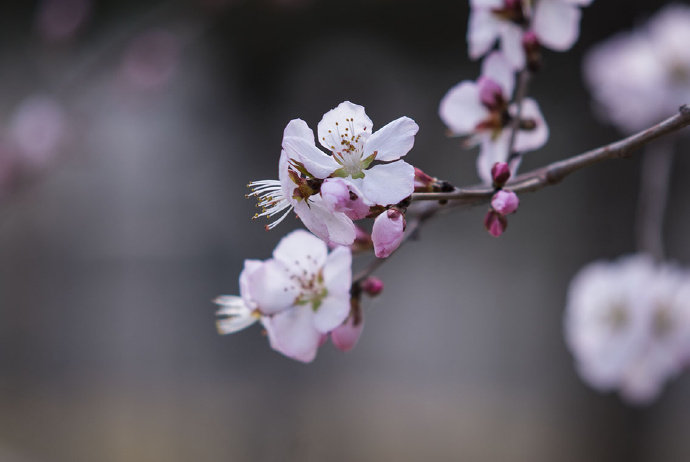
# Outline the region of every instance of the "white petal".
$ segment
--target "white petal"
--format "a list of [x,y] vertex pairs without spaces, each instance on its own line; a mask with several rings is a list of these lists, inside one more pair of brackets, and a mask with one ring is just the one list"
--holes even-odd
[[360,135],[363,142],[372,132],[373,124],[365,112],[364,107],[345,101],[325,114],[319,123],[317,128],[319,141],[323,147],[330,151],[334,151],[338,149],[341,140],[340,135],[347,133],[356,137]]
[[491,170],[493,166],[496,162],[506,162],[508,158],[508,152],[509,134],[508,130],[503,130],[502,134],[495,140],[489,135],[482,137],[480,149],[480,153],[477,159],[477,168],[478,174],[484,183],[488,185],[492,183]]
[[522,104],[521,119],[525,120],[528,119],[536,122],[536,127],[532,130],[518,130],[516,137],[514,150],[519,152],[532,151],[540,148],[547,142],[549,135],[549,130],[536,101],[530,98],[526,98]]
[[326,245],[323,241],[312,234],[304,230],[296,230],[283,237],[274,250],[273,255],[274,259],[279,261],[292,270],[293,274],[298,273],[305,269],[312,273],[317,272],[326,262],[328,250]]
[[309,128],[306,122],[300,119],[294,119],[289,122],[284,131],[283,137],[294,137],[301,138],[313,145],[315,144],[313,131]]
[[321,334],[314,326],[313,317],[314,313],[310,304],[303,306],[297,306],[270,317],[262,317],[262,323],[266,329],[271,347],[275,350],[291,358],[304,362],[311,362],[315,358],[321,339]]
[[501,49],[509,63],[513,66],[514,69],[522,69],[525,65],[525,53],[522,41],[523,32],[520,26],[511,23],[505,22],[503,23],[499,33],[501,38]]
[[349,294],[329,295],[323,301],[314,314],[313,322],[316,329],[322,333],[327,333],[339,326],[347,319],[350,311],[350,298]]
[[414,187],[414,167],[401,160],[388,164],[377,165],[365,171],[365,176],[361,183],[361,189],[366,197],[370,200],[379,205],[383,205],[396,204],[413,193]]
[[351,219],[341,212],[333,212],[328,209],[326,205],[322,203],[320,196],[311,196],[308,206],[304,201],[299,202],[295,207],[295,211],[307,228],[318,237],[329,244],[346,245],[350,245],[354,242],[355,236],[355,225]]
[[439,116],[452,132],[461,135],[473,133],[478,124],[488,118],[489,112],[480,100],[478,85],[474,82],[470,81],[463,81],[451,88],[442,99],[439,108]]
[[248,276],[248,284],[253,300],[256,304],[258,309],[265,314],[272,314],[290,307],[299,293],[299,289],[290,278],[291,274],[288,267],[277,261],[273,260],[267,260],[258,268]]
[[308,172],[316,178],[326,178],[341,166],[333,159],[333,157],[321,151],[313,144],[300,137],[284,137],[282,147],[287,153],[290,159],[296,160],[302,163]]
[[470,4],[472,9],[481,8],[501,8],[504,4],[504,0],[470,0]]
[[323,269],[324,284],[330,294],[349,294],[352,281],[352,258],[350,249],[347,247],[337,247],[329,254],[325,265]]
[[510,100],[513,92],[515,81],[515,71],[503,53],[496,51],[487,56],[482,63],[482,68],[481,75],[489,78],[501,86],[505,99]]
[[490,9],[474,9],[470,12],[467,36],[469,48],[469,54],[472,59],[478,59],[490,50],[498,37],[501,24],[499,20],[491,13]]
[[249,283],[249,276],[255,271],[263,265],[263,261],[258,260],[246,259],[244,263],[243,269],[239,277],[240,294],[248,306],[252,309],[257,308],[253,305],[252,307],[253,299],[251,292],[251,287]]
[[373,134],[366,143],[364,149],[364,158],[376,152],[376,160],[383,161],[391,161],[396,160],[405,155],[411,150],[414,144],[414,138],[419,129],[418,125],[411,119],[407,117],[402,117],[391,122],[380,129]]
[[566,3],[561,0],[540,0],[536,7],[532,24],[532,27],[538,38],[540,43],[548,48],[559,51],[565,51],[571,48],[577,40],[579,33],[579,26],[581,14],[580,9],[576,6]]

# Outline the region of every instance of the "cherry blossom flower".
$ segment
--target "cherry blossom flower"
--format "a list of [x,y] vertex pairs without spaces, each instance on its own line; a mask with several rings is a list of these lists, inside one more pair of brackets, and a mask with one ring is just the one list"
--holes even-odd
[[579,373],[585,381],[600,391],[618,390],[627,401],[639,404],[648,403],[657,396],[665,382],[679,372],[688,359],[690,331],[690,280],[687,273],[669,265],[658,266],[647,256],[637,255],[614,262],[595,262],[582,269],[572,282],[569,290],[565,321],[566,340],[575,357]]
[[523,36],[527,32],[533,33],[540,44],[557,51],[564,51],[571,48],[579,36],[579,26],[581,14],[580,7],[588,5],[592,0],[540,0],[532,7],[532,2],[524,0],[471,0],[471,9],[467,36],[469,47],[469,54],[472,59],[477,59],[486,54],[492,49],[496,41],[499,41],[501,49],[513,69],[521,69],[525,67],[525,50],[523,46]]
[[351,254],[347,247],[338,247],[329,254],[325,243],[304,230],[296,230],[284,237],[273,252],[273,258],[264,261],[246,260],[240,278],[240,296],[221,296],[215,300],[221,307],[216,314],[221,318],[217,323],[218,331],[223,334],[239,331],[259,320],[267,332],[270,344],[273,349],[291,358],[304,362],[311,362],[315,357],[324,336],[342,324],[350,314]]
[[[499,52],[494,52],[483,61],[481,77],[475,82],[471,81],[461,82],[449,90],[440,103],[439,114],[444,123],[448,126],[452,134],[467,137],[466,144],[470,146],[481,144],[480,154],[477,160],[477,167],[480,178],[487,184],[493,183],[491,169],[498,162],[507,162],[509,155],[510,127],[517,110],[516,106],[509,104],[514,87],[514,74],[504,55]],[[522,152],[537,149],[544,145],[548,138],[548,128],[536,101],[527,97],[522,103],[521,119],[515,139],[515,151]],[[513,175],[518,167],[518,162],[512,162]]]
[[[313,131],[300,119],[292,120],[285,129],[279,166],[279,181],[269,180],[253,182],[249,185],[253,190],[250,196],[257,196],[262,212],[256,215],[270,217],[283,214],[267,228],[275,227],[293,209],[309,230],[329,244],[351,245],[356,235],[353,220],[366,216],[365,206],[396,204],[414,191],[414,167],[400,159],[412,148],[418,127],[414,121],[406,117],[399,118],[371,134],[373,125],[362,107],[346,101],[324,115],[318,126],[319,141],[332,153],[328,155],[316,147]],[[339,177],[343,182],[333,181]],[[325,183],[326,189],[321,191]]]
[[584,75],[596,102],[596,107],[600,115],[614,124],[624,132],[632,133],[657,122],[675,111],[680,104],[690,100],[690,49],[686,46],[690,41],[690,6],[674,4],[664,8],[645,25],[629,33],[621,33],[598,45],[587,54],[584,61]]

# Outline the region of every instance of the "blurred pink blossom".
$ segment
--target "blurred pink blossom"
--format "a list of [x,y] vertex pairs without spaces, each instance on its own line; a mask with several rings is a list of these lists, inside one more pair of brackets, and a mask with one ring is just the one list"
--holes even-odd
[[13,114],[9,123],[9,139],[16,148],[22,159],[32,166],[42,166],[51,161],[63,146],[67,135],[67,118],[63,109],[57,101],[47,96],[33,96],[23,100]]
[[74,37],[88,19],[92,9],[92,5],[90,0],[42,0],[38,5],[36,21],[36,26],[41,36],[50,41],[63,41]]

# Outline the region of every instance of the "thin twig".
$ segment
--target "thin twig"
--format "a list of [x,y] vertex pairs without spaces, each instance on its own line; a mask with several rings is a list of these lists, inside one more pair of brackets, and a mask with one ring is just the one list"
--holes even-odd
[[[506,184],[505,188],[518,193],[533,192],[558,183],[571,173],[605,160],[627,157],[633,151],[661,137],[690,125],[690,108],[687,104],[679,108],[679,113],[647,129],[626,138],[596,149],[591,150],[525,173]],[[414,193],[411,201],[450,201],[448,205],[473,205],[488,202],[495,192],[494,188],[481,185],[456,189],[450,192],[428,193]]]
[[519,152],[514,152],[515,144],[520,125],[524,100],[527,94],[529,82],[530,72],[526,66],[518,75],[518,84],[513,104],[516,106],[516,112],[510,124],[510,135],[507,152],[508,156],[508,162],[512,164],[518,162],[521,155]]
[[639,194],[637,218],[637,245],[638,251],[647,253],[659,260],[664,259],[663,225],[674,153],[674,144],[672,140],[665,139],[648,146],[644,154],[641,175],[641,182]]

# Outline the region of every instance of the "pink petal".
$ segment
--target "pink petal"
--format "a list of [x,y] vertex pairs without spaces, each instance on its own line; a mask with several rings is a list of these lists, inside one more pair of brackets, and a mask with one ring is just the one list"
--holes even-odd
[[497,212],[503,215],[511,214],[516,211],[519,205],[519,198],[514,192],[510,191],[502,190],[498,190],[494,195],[492,199],[491,204],[492,208]]
[[352,281],[352,258],[350,248],[342,246],[336,248],[329,254],[326,262],[323,268],[323,276],[325,286],[330,294],[349,294]]
[[548,48],[559,51],[565,51],[571,48],[577,40],[579,33],[579,28],[581,13],[580,9],[576,6],[566,3],[562,0],[540,0],[535,10],[532,24],[532,28],[536,34],[541,44]]
[[350,309],[350,296],[348,292],[344,294],[336,294],[327,296],[322,302],[314,314],[313,320],[315,328],[321,333],[327,333],[343,323],[348,316]]
[[521,120],[530,120],[536,123],[535,129],[529,130],[518,130],[515,142],[515,150],[519,152],[531,151],[541,148],[547,142],[549,135],[549,130],[547,125],[536,101],[530,98],[526,98],[522,103]]
[[478,59],[489,51],[498,37],[501,24],[500,20],[496,19],[489,9],[481,9],[477,8],[471,10],[469,18],[467,37],[469,48],[469,54],[472,60]]
[[351,316],[345,323],[335,328],[331,333],[331,340],[335,347],[344,352],[349,351],[355,347],[362,333],[364,324],[361,315],[357,325],[354,324],[354,318]]
[[414,138],[419,129],[418,125],[411,119],[407,117],[402,117],[389,123],[374,133],[367,141],[364,148],[365,157],[370,155],[376,152],[376,160],[381,161],[391,161],[396,160],[405,155],[411,150],[414,144]]
[[289,137],[283,138],[282,147],[287,153],[290,159],[296,160],[302,163],[308,172],[316,178],[326,178],[341,166],[331,156],[326,154],[320,150],[313,144],[301,137]]
[[366,115],[364,107],[345,101],[325,114],[319,123],[317,128],[319,141],[323,147],[330,151],[334,151],[338,149],[341,140],[340,135],[346,133],[345,128],[349,128],[346,132],[357,137],[359,134],[364,142],[372,132],[373,124],[369,117]]
[[294,137],[301,138],[313,145],[315,144],[313,131],[309,128],[306,122],[300,119],[294,119],[289,122],[284,131],[283,137]]
[[414,167],[404,161],[400,160],[392,163],[377,165],[369,169],[365,170],[365,177],[361,180],[360,187],[366,198],[375,204],[382,205],[396,204],[407,197],[411,195],[414,190]]
[[503,53],[496,51],[487,56],[482,63],[482,67],[481,76],[489,78],[500,85],[506,101],[510,100],[514,89],[515,81],[515,71],[510,63]]
[[315,329],[313,321],[313,311],[311,305],[296,306],[270,317],[262,317],[262,323],[266,329],[271,347],[275,350],[291,358],[307,363],[313,361],[317,353],[321,338],[321,333]]
[[365,218],[370,212],[370,206],[365,202],[363,194],[358,189],[355,185],[341,178],[327,178],[321,186],[320,194],[324,202],[332,211],[345,213],[350,218],[354,220]]
[[295,299],[299,294],[299,289],[295,283],[290,279],[291,273],[286,266],[281,263],[274,260],[266,260],[263,264],[248,275],[247,282],[251,296],[260,311],[265,314],[271,314],[279,312],[290,307]]
[[349,246],[354,242],[355,236],[355,226],[351,219],[343,213],[331,211],[323,202],[320,196],[312,196],[309,201],[309,204],[303,201],[295,203],[295,211],[307,228],[318,237],[323,240],[328,244],[336,244]]
[[442,99],[439,108],[439,115],[442,120],[454,134],[463,135],[470,134],[474,132],[478,124],[489,117],[489,113],[486,107],[481,103],[480,99],[479,88],[477,83],[469,81],[463,81],[451,88]]
[[286,267],[291,268],[293,273],[299,273],[303,269],[307,269],[314,268],[314,271],[322,267],[327,260],[327,256],[328,250],[326,245],[323,241],[312,234],[304,230],[295,230],[282,238],[274,250],[273,255],[274,259],[284,264]]
[[525,64],[525,51],[523,47],[522,40],[523,31],[521,27],[512,23],[504,22],[500,30],[501,44],[501,50],[509,63],[517,70],[524,68]]

